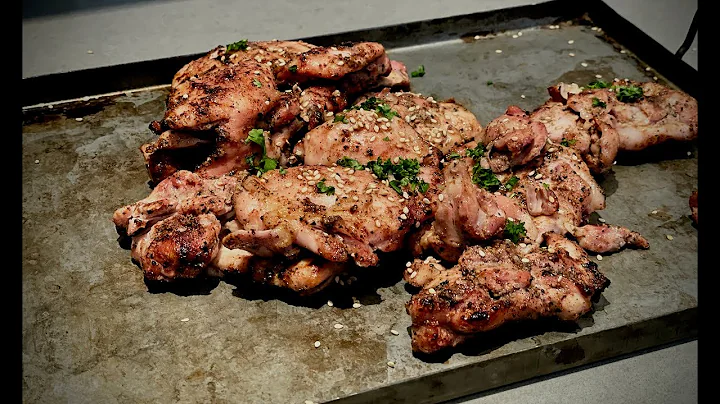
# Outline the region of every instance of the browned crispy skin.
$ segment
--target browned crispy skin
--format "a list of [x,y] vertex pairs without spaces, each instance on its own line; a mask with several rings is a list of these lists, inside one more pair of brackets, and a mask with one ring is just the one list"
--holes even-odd
[[156,281],[171,281],[183,278],[194,278],[204,273],[211,264],[217,253],[219,244],[220,222],[213,214],[174,214],[154,224],[149,231],[134,236],[132,240],[132,257],[142,269],[146,279]]
[[406,281],[415,286],[422,288],[405,306],[412,319],[412,349],[419,352],[431,353],[455,346],[480,333],[494,329],[507,322],[547,317],[556,317],[562,320],[574,321],[592,309],[592,299],[610,283],[578,245],[561,236],[551,233],[547,236],[547,250],[534,247],[519,247],[509,241],[495,241],[486,246],[474,246],[467,249],[453,268],[445,269],[435,259],[415,260],[404,274]]
[[638,233],[622,227],[605,224],[599,225],[586,225],[576,228],[572,233],[577,240],[580,246],[589,251],[599,253],[609,253],[618,251],[627,246],[645,249],[649,248],[649,243],[643,236]]
[[257,283],[290,290],[304,296],[316,293],[330,285],[335,276],[348,268],[344,263],[331,262],[316,256],[289,261],[278,257],[267,259],[253,259],[250,270],[252,280]]
[[490,122],[485,129],[485,133],[482,142],[487,146],[487,150],[490,168],[497,173],[505,171],[515,166],[527,164],[540,154],[548,136],[546,128],[542,123],[530,120],[525,111],[516,106],[509,106],[503,115]]

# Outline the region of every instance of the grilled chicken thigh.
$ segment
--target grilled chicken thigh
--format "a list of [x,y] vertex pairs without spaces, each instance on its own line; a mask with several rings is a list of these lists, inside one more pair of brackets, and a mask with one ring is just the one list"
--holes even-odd
[[531,120],[522,109],[516,106],[509,106],[503,115],[490,122],[486,127],[482,142],[487,146],[489,163],[491,169],[496,173],[506,171],[512,167],[528,163],[540,154],[548,136],[545,125]]
[[368,94],[360,98],[358,102],[367,100],[373,97],[387,105],[419,133],[424,140],[441,150],[444,155],[454,151],[459,147],[471,141],[482,139],[483,129],[475,116],[465,108],[452,100],[439,102],[430,97],[426,97],[412,92],[394,92],[389,89],[385,89],[377,93]]
[[225,218],[233,214],[232,198],[241,175],[225,175],[218,178],[204,178],[195,173],[184,170],[175,173],[156,186],[148,197],[129,205],[117,209],[114,213],[113,220],[119,233],[132,236],[147,229],[155,223],[176,213],[185,214],[201,214],[210,213],[219,218]]
[[378,265],[377,251],[395,251],[403,246],[406,234],[418,222],[424,221],[431,210],[422,203],[422,194],[418,193],[411,195],[404,190],[402,196],[385,181],[378,181],[370,171],[347,169],[341,167],[304,165],[290,168],[282,175],[277,169],[266,173],[262,177],[252,176],[246,178],[234,195],[235,219],[241,228],[224,237],[223,244],[229,248],[241,248],[260,256],[271,257],[278,254],[292,258],[298,256],[301,247],[331,262],[342,262],[351,261],[362,267]]
[[488,245],[469,247],[454,267],[446,269],[436,260],[430,258],[423,260],[416,259],[404,274],[405,280],[412,285],[422,288],[405,306],[412,319],[412,350],[425,353],[433,353],[459,344],[481,332],[492,330],[507,322],[547,317],[555,317],[567,321],[574,321],[592,309],[592,299],[609,284],[607,278],[597,270],[597,266],[577,244],[557,234],[549,233],[544,237],[548,248],[533,246],[521,247],[510,242],[497,240]]

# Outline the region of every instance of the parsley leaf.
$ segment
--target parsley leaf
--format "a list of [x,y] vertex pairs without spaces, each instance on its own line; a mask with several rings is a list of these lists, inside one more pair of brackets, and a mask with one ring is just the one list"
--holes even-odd
[[560,143],[562,146],[569,147],[578,141],[575,139],[570,139],[570,140],[563,138],[561,142]]
[[474,159],[477,159],[483,156],[485,152],[485,147],[482,143],[478,143],[478,145],[473,149],[467,149],[465,153],[467,157],[470,157]]
[[516,185],[519,180],[520,179],[516,176],[512,176],[511,178],[507,180],[504,186],[505,189],[507,190],[511,190]]
[[292,73],[298,72],[297,71],[297,67],[296,65],[292,65],[289,67],[289,71]]
[[267,156],[265,146],[264,131],[261,129],[251,129],[244,143],[252,142],[260,146],[262,150],[262,155],[257,165],[255,162],[256,155],[254,154],[245,158],[246,162],[252,169],[256,170],[258,174],[262,174],[266,172],[278,168],[278,161]]
[[643,89],[640,87],[630,85],[632,86],[616,86],[614,87],[616,94],[618,100],[625,103],[629,103],[636,102],[644,96]]
[[375,97],[369,97],[368,99],[357,105],[352,106],[350,109],[360,110],[361,109],[370,111],[374,111],[378,114],[383,116],[389,120],[392,120],[393,117],[398,115],[398,113],[385,104]]
[[550,187],[551,186],[547,183],[542,183],[543,186],[547,191]]
[[596,89],[609,88],[611,87],[610,83],[600,80],[595,80],[597,81],[590,82],[587,87],[587,88],[592,89]]
[[318,192],[329,195],[334,195],[335,191],[335,189],[333,186],[329,186],[325,185],[325,179],[321,179],[316,185],[316,188]]
[[390,141],[390,140],[389,136],[387,136],[382,139],[382,140],[388,142],[386,141]]
[[485,169],[481,167],[480,163],[476,163],[472,169],[472,182],[478,185],[482,188],[484,188],[492,192],[498,190],[501,185],[500,181],[491,169]]
[[511,240],[512,242],[516,244],[522,239],[526,237],[526,230],[524,226],[524,222],[520,221],[513,221],[506,219],[505,227],[504,232],[504,237]]
[[455,152],[451,152],[446,157],[445,156],[446,160],[451,160],[463,157],[459,153]]
[[597,107],[606,108],[606,103],[602,101],[596,97],[593,97],[592,100],[592,105],[593,107]]
[[420,65],[417,70],[411,72],[411,77],[422,77],[424,76],[426,72],[425,71],[424,65]]
[[279,170],[280,174],[284,175],[284,173],[285,175],[287,171],[284,167],[280,167]]
[[254,85],[259,88],[262,87],[262,84],[258,79],[254,79],[253,81],[253,85]]
[[337,122],[348,123],[348,121],[344,114],[336,114],[333,121],[334,123]]
[[248,46],[248,40],[246,39],[242,39],[242,40],[226,45],[226,49],[227,51],[231,51],[246,50]]
[[486,83],[488,86],[493,85],[493,81],[487,81]]
[[251,130],[250,130],[245,142],[246,143],[252,142],[257,144],[262,147],[263,153],[264,154],[265,153],[265,149],[264,132],[262,129],[253,129]]
[[364,169],[364,166],[360,164],[357,160],[348,158],[349,157],[343,157],[336,162],[339,166],[344,167],[348,167],[356,171]]

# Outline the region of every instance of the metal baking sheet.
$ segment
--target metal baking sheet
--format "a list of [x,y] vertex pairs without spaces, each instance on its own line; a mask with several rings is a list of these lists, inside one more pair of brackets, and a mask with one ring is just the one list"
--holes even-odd
[[[157,69],[145,75],[140,67],[152,68],[153,63],[94,70],[73,87],[78,72],[24,80],[26,91],[53,79],[62,84],[27,98],[23,114],[22,353],[23,401],[37,403],[73,402],[210,403],[395,402],[433,403],[697,336],[697,231],[689,217],[688,196],[697,187],[698,151],[694,143],[655,148],[650,151],[620,156],[612,171],[599,180],[607,195],[607,208],[592,216],[637,230],[651,242],[649,250],[626,250],[603,258],[598,267],[611,281],[592,312],[574,324],[545,321],[513,324],[488,333],[448,355],[422,358],[411,353],[405,304],[410,296],[401,279],[403,257],[387,257],[387,266],[361,274],[352,286],[336,286],[306,300],[254,287],[241,282],[209,281],[191,287],[163,290],[149,289],[126,249],[121,248],[111,219],[114,209],[148,196],[150,189],[139,146],[153,137],[147,124],[163,115],[170,77],[191,56],[156,62],[167,74],[158,79]],[[392,58],[402,61],[412,70],[422,63],[428,74],[411,80],[414,91],[440,99],[454,98],[475,113],[484,126],[512,103],[530,111],[547,100],[546,87],[564,80],[584,84],[601,75],[603,79],[623,78],[658,81],[691,92],[695,76],[677,59],[612,12],[601,2],[558,2],[308,39],[319,44],[362,38],[384,42]],[[120,87],[128,83],[143,84],[139,87]],[[363,304],[353,309],[352,297]]]

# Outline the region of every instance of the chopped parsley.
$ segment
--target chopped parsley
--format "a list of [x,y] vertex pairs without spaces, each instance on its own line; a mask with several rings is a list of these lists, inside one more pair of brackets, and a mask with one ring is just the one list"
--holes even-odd
[[487,80],[486,85],[490,86],[493,85],[493,81],[488,81]]
[[445,156],[446,160],[451,160],[463,157],[459,153],[455,152],[451,152],[446,157]]
[[348,158],[349,157],[343,157],[336,162],[339,166],[344,167],[350,168],[357,171],[360,170],[364,169],[364,166],[360,164],[357,160]]
[[429,189],[429,184],[417,177],[420,168],[419,163],[416,159],[405,159],[401,157],[396,164],[392,163],[391,159],[383,160],[380,156],[377,160],[368,162],[366,166],[361,165],[357,160],[346,157],[344,157],[336,162],[339,166],[352,168],[357,171],[367,168],[380,180],[388,180],[388,184],[399,194],[403,194],[403,188],[424,193]]
[[502,185],[500,181],[491,169],[486,169],[481,167],[480,163],[476,163],[472,169],[472,182],[478,185],[482,188],[484,188],[492,192],[498,190],[501,185]]
[[[251,168],[255,170],[260,175],[266,172],[278,168],[278,161],[267,156],[266,154],[264,134],[263,129],[251,129],[244,143],[254,143],[260,146],[262,150],[262,154],[259,161],[256,163],[255,159],[256,155],[255,153],[245,158],[246,161]],[[281,169],[281,174],[283,171],[285,169]]]
[[614,91],[615,89],[617,99],[622,102],[629,103],[636,102],[644,96],[643,90],[641,87],[630,85],[632,86],[614,86]]
[[564,137],[560,143],[562,146],[569,147],[575,144],[578,141],[575,139],[566,139]]
[[385,136],[382,140],[388,142],[386,141],[390,141],[390,140],[389,136]]
[[242,39],[242,40],[226,45],[226,49],[227,51],[231,51],[246,50],[248,46],[248,40],[246,39]]
[[258,79],[254,79],[253,81],[253,85],[254,85],[259,88],[262,87],[262,84]]
[[592,105],[593,107],[597,107],[606,108],[607,104],[596,97],[593,97],[592,100]]
[[486,152],[485,147],[482,143],[478,143],[478,144],[475,148],[471,149],[467,149],[465,152],[466,156],[475,159],[477,159],[483,156],[484,156],[485,150]]
[[360,109],[371,111],[374,111],[378,114],[384,117],[391,121],[393,117],[398,115],[398,113],[385,104],[375,97],[369,97],[368,99],[359,104],[353,106],[349,109],[361,110]]
[[316,188],[319,193],[321,193],[329,195],[334,195],[336,189],[332,186],[328,186],[324,184],[325,179],[321,179],[316,185]]
[[512,176],[511,178],[507,180],[504,186],[505,189],[509,191],[509,190],[513,189],[519,180],[520,179],[516,176]]
[[609,88],[612,86],[608,82],[600,80],[595,80],[597,81],[593,81],[588,84],[587,88],[592,89],[596,89]]
[[334,123],[337,122],[348,123],[348,121],[344,114],[336,114],[333,121]]
[[285,175],[287,171],[284,167],[280,167],[279,170],[280,174],[284,175],[284,173]]
[[542,183],[543,187],[547,190],[549,190],[550,186],[548,183]]
[[426,74],[424,65],[420,65],[417,70],[411,72],[411,77],[422,77]]
[[297,67],[296,65],[292,65],[289,67],[289,71],[292,73],[298,72],[297,71]]
[[520,221],[513,221],[509,219],[506,219],[505,227],[504,232],[504,237],[511,240],[513,243],[517,244],[518,242],[526,237],[526,230],[524,226],[524,222]]

